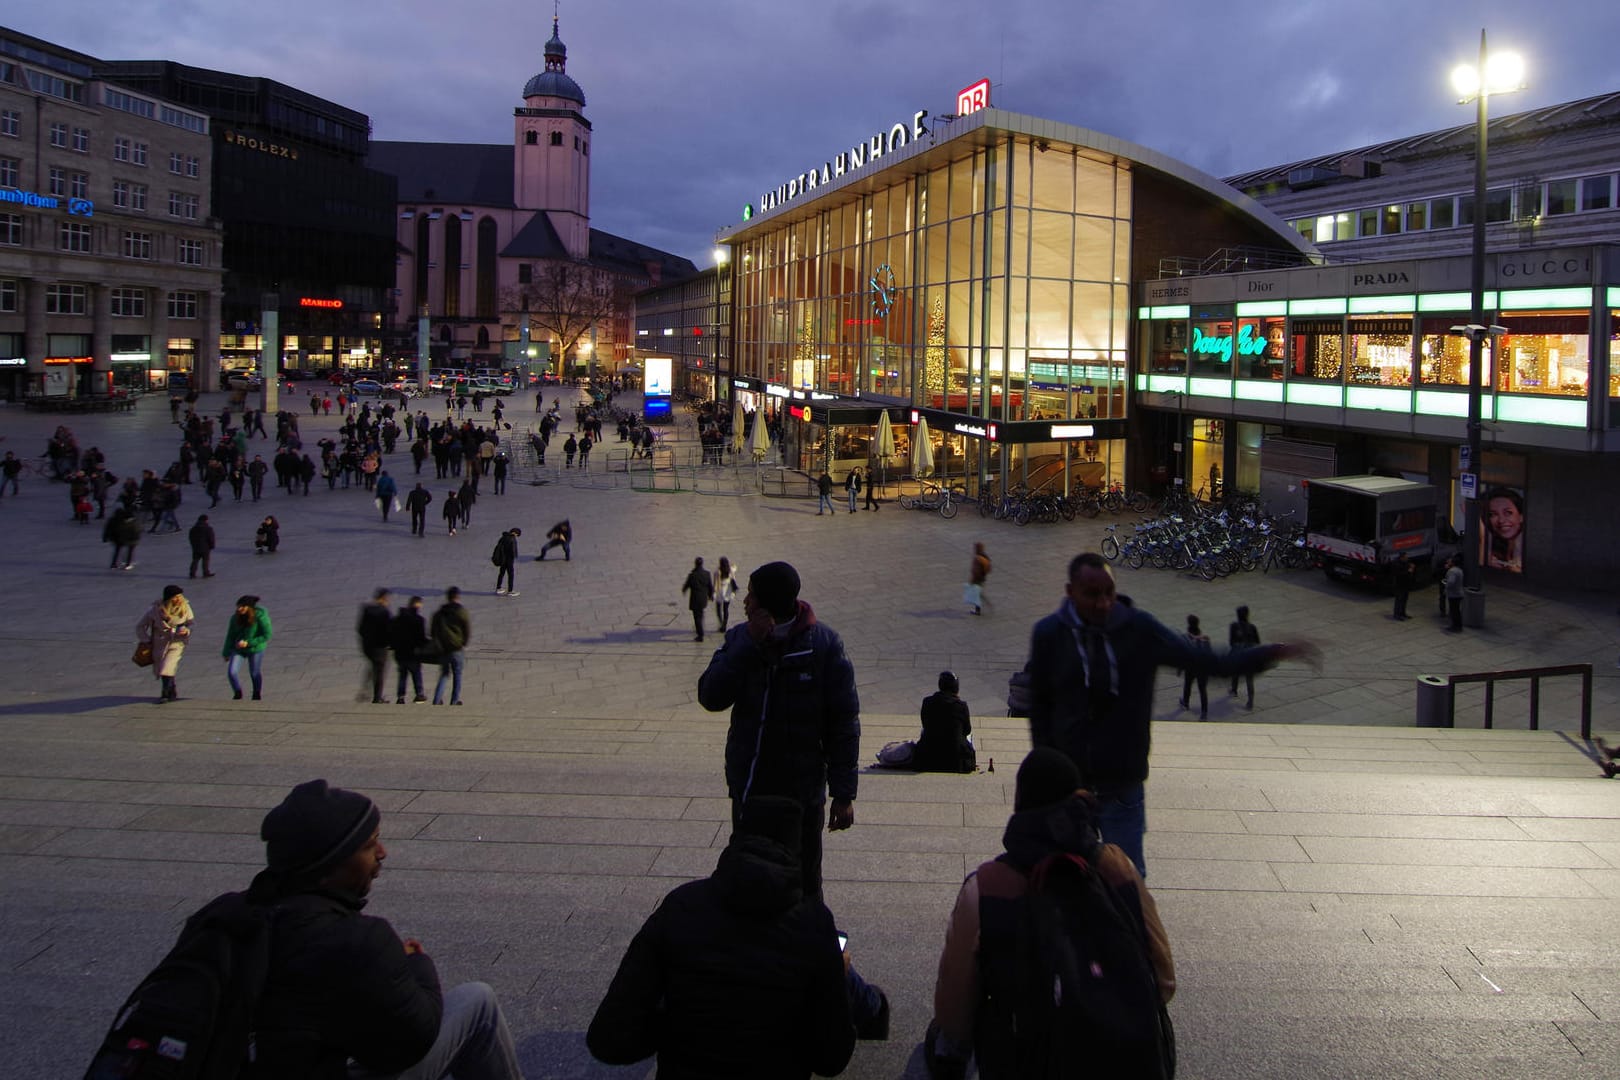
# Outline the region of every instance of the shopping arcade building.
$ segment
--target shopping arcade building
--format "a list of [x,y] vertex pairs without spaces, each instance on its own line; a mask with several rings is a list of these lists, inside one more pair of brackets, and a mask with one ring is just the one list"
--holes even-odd
[[1268,211],[1214,178],[1145,148],[1074,126],[988,108],[930,127],[916,114],[762,197],[764,210],[718,236],[730,249],[723,292],[732,304],[733,362],[717,393],[782,423],[784,462],[807,472],[869,466],[878,413],[888,410],[904,457],[915,419],[928,419],[937,475],[964,482],[971,492],[1020,483],[1064,489],[1113,481],[1146,483],[1151,465],[1136,463],[1129,388],[1133,283],[1155,275],[1162,260],[1236,250],[1256,264],[1298,264],[1312,253],[1309,244]]

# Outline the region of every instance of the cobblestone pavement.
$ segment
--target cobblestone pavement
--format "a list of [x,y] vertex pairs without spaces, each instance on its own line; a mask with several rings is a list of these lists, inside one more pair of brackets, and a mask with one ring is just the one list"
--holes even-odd
[[[842,632],[858,671],[868,750],[915,733],[916,706],[946,666],[960,674],[989,772],[972,777],[865,776],[856,829],[828,840],[828,894],[862,967],[896,1002],[893,1040],[861,1047],[847,1076],[913,1076],[943,920],[964,871],[996,850],[1026,732],[1000,715],[1007,674],[1021,665],[1031,623],[1057,604],[1068,558],[1097,544],[1110,520],[1026,527],[901,510],[816,516],[814,500],[753,495],[754,470],[708,470],[695,492],[640,492],[612,470],[612,432],[585,477],[568,470],[520,474],[502,497],[485,480],[471,529],[449,538],[436,513],[448,484],[434,481],[429,536],[413,539],[402,515],[385,523],[360,490],[224,502],[210,513],[220,537],[213,580],[187,581],[184,534],[143,537],[133,571],[109,571],[98,527],[72,524],[63,486],[32,477],[3,501],[11,620],[0,631],[12,675],[0,684],[0,1011],[16,1034],[16,1076],[75,1076],[112,1009],[203,898],[243,883],[262,858],[257,821],[291,784],[317,774],[378,797],[392,854],[376,908],[431,946],[449,979],[488,978],[504,995],[530,1076],[649,1075],[591,1065],[580,1034],[629,936],[663,891],[711,869],[726,815],[718,763],[726,722],[695,705],[695,682],[718,639],[696,644],[679,586],[695,554],[748,568],[778,557],[794,562],[820,618]],[[1149,794],[1151,879],[1175,943],[1183,988],[1174,1003],[1186,1076],[1608,1076],[1620,1071],[1612,913],[1620,888],[1620,788],[1603,782],[1578,738],[1571,687],[1542,688],[1543,732],[1525,732],[1526,691],[1499,692],[1496,732],[1478,732],[1479,692],[1460,695],[1459,731],[1412,729],[1416,675],[1591,661],[1598,731],[1615,730],[1615,615],[1612,585],[1553,596],[1494,586],[1485,630],[1443,635],[1430,593],[1413,597],[1414,621],[1390,622],[1387,598],[1340,588],[1313,574],[1249,575],[1209,584],[1164,571],[1121,571],[1121,588],[1173,626],[1195,612],[1214,633],[1245,602],[1267,640],[1308,636],[1324,649],[1323,671],[1287,666],[1260,679],[1253,713],[1212,685],[1212,724],[1180,723],[1166,672]],[[356,608],[378,584],[436,605],[449,584],[461,586],[474,623],[464,710],[357,704]],[[156,706],[154,681],[128,663],[136,618],[169,581],[184,583],[200,620],[174,705]],[[263,703],[230,702],[216,645],[238,594],[257,593],[275,620]],[[174,433],[161,400],[135,412],[69,422],[123,476],[167,465]],[[575,525],[573,560],[520,561],[517,599],[495,596],[488,554],[501,528],[520,525],[530,555],[554,520]],[[58,419],[2,406],[0,448],[37,456]],[[973,541],[985,540],[995,563],[983,617],[959,602]],[[251,534],[265,512],[283,522],[281,551],[256,557]],[[178,516],[188,527],[207,500],[193,485]],[[306,446],[338,425],[302,417]],[[403,452],[389,462],[406,490],[413,476]]]

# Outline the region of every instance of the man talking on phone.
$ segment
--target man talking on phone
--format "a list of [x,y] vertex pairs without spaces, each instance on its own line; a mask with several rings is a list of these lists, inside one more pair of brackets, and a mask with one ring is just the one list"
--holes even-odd
[[853,826],[860,736],[859,705],[852,667],[838,633],[818,621],[809,604],[799,599],[800,577],[790,564],[778,561],[762,565],[751,574],[743,604],[747,621],[731,628],[698,683],[698,700],[708,711],[732,710],[725,752],[725,775],[735,829],[743,823],[745,801],[753,797],[771,796],[795,799],[803,809],[800,854],[805,896],[821,897],[822,827],[835,832]]

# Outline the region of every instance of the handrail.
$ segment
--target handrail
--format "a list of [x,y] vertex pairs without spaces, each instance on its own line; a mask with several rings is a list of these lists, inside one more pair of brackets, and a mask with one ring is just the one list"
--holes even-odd
[[1454,726],[1457,684],[1484,683],[1486,688],[1484,729],[1493,728],[1495,686],[1497,682],[1524,679],[1530,679],[1530,730],[1539,730],[1540,682],[1541,678],[1577,675],[1581,677],[1581,738],[1589,741],[1591,737],[1591,716],[1592,664],[1575,664],[1477,673],[1455,674],[1447,676],[1447,727]]

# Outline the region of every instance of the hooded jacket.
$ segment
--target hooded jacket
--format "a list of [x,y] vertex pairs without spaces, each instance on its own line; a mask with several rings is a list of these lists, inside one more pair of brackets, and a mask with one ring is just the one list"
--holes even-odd
[[834,1076],[847,1065],[854,1048],[854,1031],[833,918],[821,901],[803,899],[799,861],[787,848],[761,836],[735,834],[710,878],[682,885],[669,893],[635,936],[586,1034],[592,1056],[608,1064],[632,1064],[657,1054],[659,1080],[742,1078],[753,1080],[800,1080],[812,1074]]
[[348,1057],[375,1072],[392,1073],[404,1070],[424,1057],[437,1037],[442,1017],[442,995],[435,965],[425,952],[409,955],[388,921],[360,914],[366,900],[343,891],[314,888],[290,890],[268,870],[257,875],[249,891],[250,901],[273,905],[270,967],[256,1016],[256,1078],[298,1078],[302,1080],[346,1080]]
[[818,623],[809,604],[801,600],[794,621],[761,644],[753,639],[746,622],[731,628],[698,683],[698,700],[709,712],[732,708],[725,753],[725,776],[732,799],[763,795],[787,796],[808,805],[823,803],[828,790],[834,800],[851,801],[856,797],[860,731],[859,708],[853,669],[838,633]]
[[[1199,647],[1121,598],[1111,609],[1102,628],[1085,625],[1069,600],[1034,626],[1030,649],[1030,725],[1033,745],[1055,747],[1070,756],[1088,787],[1139,783],[1147,778],[1155,671],[1160,666],[1180,668],[1195,675],[1232,675],[1256,672],[1272,666],[1274,651],[1267,647],[1236,649],[1223,653]],[[1105,715],[1093,715],[1086,651],[1099,634],[1108,659],[1108,682]]]

